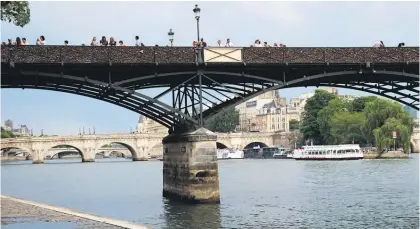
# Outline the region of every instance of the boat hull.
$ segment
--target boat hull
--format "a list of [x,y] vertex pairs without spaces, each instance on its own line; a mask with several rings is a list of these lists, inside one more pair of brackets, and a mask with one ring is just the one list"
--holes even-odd
[[296,160],[308,160],[325,161],[329,161],[346,160],[360,160],[364,158],[362,157],[350,157],[346,158],[293,158]]
[[273,159],[295,159],[293,157],[281,156],[274,156]]

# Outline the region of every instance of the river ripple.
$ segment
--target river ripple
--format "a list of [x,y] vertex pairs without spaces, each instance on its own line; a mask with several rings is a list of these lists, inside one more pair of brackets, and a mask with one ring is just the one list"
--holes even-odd
[[317,161],[271,160],[228,160],[219,162],[221,201],[221,205],[188,205],[170,202],[162,197],[162,161],[134,162],[117,159],[97,159],[97,163],[79,163],[79,160],[55,160],[43,165],[34,165],[23,162],[1,165],[1,190],[3,194],[83,211],[93,214],[135,222],[157,228],[190,228],[195,229],[238,228],[311,228],[330,229],[345,228],[419,228],[419,155],[411,155],[412,159],[404,160]]

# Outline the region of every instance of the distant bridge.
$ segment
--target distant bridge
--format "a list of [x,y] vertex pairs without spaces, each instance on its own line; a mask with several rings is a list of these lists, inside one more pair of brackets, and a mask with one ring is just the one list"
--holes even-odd
[[[50,148],[46,154],[44,154],[44,159],[48,158],[51,159],[56,159],[60,157],[61,156],[66,156],[71,154],[74,155],[81,155],[79,151],[72,147],[67,147],[63,148]],[[102,147],[104,148],[99,148],[97,154],[96,152],[96,156],[98,154],[105,156],[103,157],[109,157],[113,154],[117,154],[128,157],[127,156],[131,157],[131,153],[128,148],[122,147]],[[4,158],[6,156],[25,156],[29,155],[29,153],[22,149],[12,149],[9,151],[5,151],[3,154]]]
[[[163,134],[149,134],[137,133],[135,134],[113,134],[91,135],[64,136],[44,137],[12,138],[1,140],[1,150],[14,148],[21,149],[21,152],[28,152],[33,158],[34,162],[38,161],[42,162],[45,158],[49,157],[53,158],[57,154],[61,152],[68,151],[79,152],[82,157],[82,161],[87,162],[94,161],[96,153],[104,152],[104,156],[108,156],[115,151],[124,154],[124,156],[131,156],[134,161],[141,160],[148,160],[148,154],[154,156],[158,156],[162,155],[163,151],[162,139],[167,135]],[[281,146],[290,147],[285,132],[280,133],[268,132],[243,132],[239,133],[218,133],[217,148],[232,148],[243,149],[258,145],[262,147],[269,146]],[[417,127],[413,132],[411,143],[412,152],[419,152],[420,146],[420,131]],[[123,148],[103,147],[115,143],[125,146]],[[67,146],[72,148],[55,148],[53,148],[59,146]]]
[[[163,151],[162,140],[167,134],[145,134],[137,133],[135,134],[114,134],[92,135],[63,136],[43,137],[11,138],[1,140],[1,150],[16,148],[26,152],[33,157],[33,161],[42,163],[45,158],[49,157],[51,158],[59,152],[69,151],[69,148],[55,148],[58,146],[68,146],[80,153],[83,162],[89,162],[94,161],[96,153],[104,152],[106,156],[115,151],[131,156],[134,161],[148,160],[148,154],[155,156],[162,155]],[[218,148],[234,148],[243,149],[254,145],[267,146],[279,145],[288,146],[288,141],[286,138],[286,133],[218,133],[218,139],[217,144]],[[113,143],[120,144],[126,148],[115,148],[103,147]]]

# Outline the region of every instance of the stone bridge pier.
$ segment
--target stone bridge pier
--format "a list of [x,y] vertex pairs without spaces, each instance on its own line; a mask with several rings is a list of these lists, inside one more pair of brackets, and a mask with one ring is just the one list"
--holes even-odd
[[198,128],[200,129],[182,134],[172,134],[164,138],[162,142],[164,146],[163,165],[163,196],[172,199],[178,199],[186,202],[197,203],[220,203],[218,166],[216,148],[216,142],[217,136],[212,132],[203,128]]

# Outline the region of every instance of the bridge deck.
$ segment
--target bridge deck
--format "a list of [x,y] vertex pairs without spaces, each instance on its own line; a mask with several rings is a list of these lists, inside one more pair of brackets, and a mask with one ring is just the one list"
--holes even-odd
[[[16,63],[35,63],[40,64],[44,63],[53,64],[104,64],[108,65],[129,64],[186,64],[194,65],[196,62],[195,53],[195,49],[191,47],[119,47],[62,46],[1,46],[1,59],[2,63],[12,62]],[[242,59],[241,63],[252,64],[283,64],[287,63],[291,64],[348,63],[350,64],[371,62],[372,63],[392,63],[419,62],[419,47],[413,47],[394,48],[340,47],[314,48],[304,47],[280,48],[275,47],[267,48],[239,48],[231,48],[237,50],[241,50]],[[208,48],[216,50],[218,48]]]

